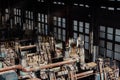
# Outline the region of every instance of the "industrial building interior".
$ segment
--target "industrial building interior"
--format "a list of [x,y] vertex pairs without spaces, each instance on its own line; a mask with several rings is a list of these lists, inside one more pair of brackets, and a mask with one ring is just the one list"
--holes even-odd
[[0,0],[0,80],[120,80],[119,76],[120,62],[120,0]]

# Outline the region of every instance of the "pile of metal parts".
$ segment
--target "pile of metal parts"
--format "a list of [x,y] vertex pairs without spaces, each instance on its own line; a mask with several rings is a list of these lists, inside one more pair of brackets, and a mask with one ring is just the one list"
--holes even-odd
[[112,61],[111,63],[110,59],[105,59],[103,60],[102,58],[98,58],[98,72],[96,72],[95,76],[96,74],[95,79],[96,80],[119,80],[119,69],[116,65],[116,61]]
[[[69,41],[66,45],[65,51],[63,51],[63,47],[62,43],[56,43],[54,37],[48,37],[38,36],[38,42],[35,44],[31,44],[23,46],[20,43],[20,41],[16,41],[14,44],[14,48],[6,47],[5,48],[5,44],[1,44],[0,57],[2,58],[0,64],[0,79],[5,80],[16,80],[20,79],[33,80],[76,80],[93,75],[95,76],[95,80],[114,80],[118,80],[119,74],[119,69],[117,68],[115,68],[110,71],[106,70],[108,69],[107,67],[109,66],[104,66],[103,68],[104,61],[103,63],[103,59],[99,59],[95,64],[95,62],[91,62],[87,63],[85,61],[84,40],[83,42],[80,36],[79,36],[76,42],[72,39],[69,39]],[[15,77],[15,79],[11,78],[13,79],[7,78],[11,76],[7,73],[13,73],[14,71],[13,77]],[[4,74],[8,74],[6,76],[2,75]],[[104,73],[104,79],[103,76],[102,76]],[[109,79],[107,79],[108,77],[109,75]],[[111,73],[112,71],[113,73]],[[114,77],[114,79],[112,78]],[[114,73],[114,76],[113,75]]]

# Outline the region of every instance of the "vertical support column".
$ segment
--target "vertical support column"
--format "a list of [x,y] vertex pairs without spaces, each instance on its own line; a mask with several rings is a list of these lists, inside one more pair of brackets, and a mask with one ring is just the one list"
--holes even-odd
[[[51,29],[53,32],[52,21],[51,9],[52,1],[50,0],[45,0],[47,1],[48,11],[48,34],[50,34]],[[51,27],[52,27],[52,28],[51,28]]]
[[[92,60],[95,62],[98,57],[98,52],[99,38],[99,26],[97,22],[98,13],[99,5],[99,1],[94,0],[92,1],[91,2],[91,25],[93,33],[93,47],[94,51],[92,51],[92,47],[91,45],[91,50],[92,56],[93,54]],[[92,37],[92,32],[91,35]],[[91,41],[91,43],[92,43],[92,42]]]
[[67,37],[66,35],[67,40],[71,37],[73,37],[73,27],[72,24],[73,26],[72,22],[73,24],[72,20],[72,16],[69,14],[71,13],[70,10],[72,7],[72,1],[68,0],[66,0],[66,17],[67,15],[66,20],[66,25]]
[[0,27],[2,23],[2,9],[0,7]]

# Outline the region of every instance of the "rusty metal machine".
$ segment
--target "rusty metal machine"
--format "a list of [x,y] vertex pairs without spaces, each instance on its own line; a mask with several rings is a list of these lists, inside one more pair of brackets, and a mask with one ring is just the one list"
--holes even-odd
[[[4,72],[7,73],[12,71],[12,73],[15,73],[16,78],[11,80],[25,79],[26,78],[29,80],[79,80],[79,79],[93,75],[95,76],[94,80],[118,80],[119,74],[119,68],[116,66],[114,65],[117,63],[113,62],[114,63],[113,67],[109,67],[108,63],[110,62],[105,62],[105,60],[101,58],[99,58],[97,62],[92,62],[86,63],[85,60],[84,42],[81,38],[81,36],[78,37],[76,42],[75,43],[73,39],[69,40],[69,44],[66,45],[65,51],[63,51],[63,47],[61,43],[58,44],[55,40],[54,37],[38,36],[38,42],[34,44],[21,45],[19,41],[15,42],[14,47],[15,48],[8,48],[4,46],[6,45],[1,45],[1,54],[0,54],[3,58],[5,60],[1,61],[0,62],[0,78],[2,74],[3,75]],[[12,76],[14,75],[10,75],[8,76]],[[4,76],[3,76],[1,77],[6,77]],[[4,56],[3,54],[4,52]]]

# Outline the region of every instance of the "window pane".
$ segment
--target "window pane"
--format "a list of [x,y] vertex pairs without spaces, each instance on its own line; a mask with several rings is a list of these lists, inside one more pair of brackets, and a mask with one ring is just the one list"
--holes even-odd
[[33,12],[31,12],[31,19],[33,19]]
[[87,43],[85,43],[85,49],[89,49],[89,44]]
[[120,53],[115,52],[115,58],[116,60],[120,60]]
[[105,53],[105,49],[102,47],[100,47],[100,54],[104,55]]
[[77,37],[77,33],[74,33],[74,39],[78,38]]
[[53,17],[53,20],[57,20],[57,17]]
[[74,20],[74,25],[78,26],[77,25],[77,21]]
[[48,25],[45,25],[45,33],[47,36],[48,30]]
[[61,22],[58,22],[58,26],[61,26]]
[[61,30],[62,29],[58,28],[58,34],[61,34]]
[[44,14],[42,14],[42,22],[44,22]]
[[16,15],[16,8],[14,8],[14,15]]
[[83,27],[83,22],[79,22],[79,27]]
[[63,24],[62,22],[62,26],[64,29],[66,24],[64,22]]
[[40,17],[40,13],[38,13],[38,17]]
[[47,15],[45,15],[46,20],[47,19]]
[[32,17],[31,16],[30,13],[31,13],[29,10],[28,14],[29,14],[28,18]]
[[62,35],[66,35],[64,28],[62,33],[64,34]]
[[85,23],[85,28],[88,28],[88,30],[90,26],[89,23]]
[[107,49],[113,50],[112,49],[112,43],[111,42],[107,42]]
[[62,20],[62,27],[65,28],[65,23],[66,25],[65,19],[64,17]]
[[5,11],[7,13],[10,11],[6,8]]
[[109,33],[113,34],[113,28],[108,28],[107,31],[107,33]]
[[104,26],[100,26],[100,31],[106,32],[105,31],[105,27]]
[[105,38],[105,33],[104,32],[100,32],[100,36],[101,38]]
[[100,41],[100,45],[101,47],[105,47],[105,41],[101,40]]
[[115,36],[115,41],[120,42],[120,36]]
[[26,13],[26,19],[28,16],[28,11],[24,12]]
[[41,23],[38,23],[39,28],[41,25]]
[[61,39],[61,35],[58,35],[58,39],[62,40]]
[[116,52],[120,52],[120,45],[116,44],[115,45],[115,50]]
[[57,25],[57,17],[53,17],[53,21],[54,25]]
[[107,39],[113,40],[113,35],[109,34],[107,34]]
[[63,36],[63,41],[65,41],[65,36]]
[[45,15],[45,23],[47,23],[47,15]]
[[38,21],[41,21],[40,18],[41,17],[38,17]]
[[61,19],[62,18],[58,17],[58,26],[61,26]]
[[88,34],[89,34],[89,29],[85,29],[85,33]]
[[116,35],[120,35],[120,29],[116,29]]
[[74,30],[77,31],[78,30],[76,25],[74,25]]
[[83,33],[83,28],[79,27],[79,32]]
[[107,50],[107,55],[105,56],[112,58],[112,51],[111,50]]
[[62,18],[62,22],[65,23],[66,23],[65,20],[65,18]]
[[44,35],[44,24],[42,24],[42,32]]
[[21,10],[19,10],[19,17],[21,14]]
[[58,16],[58,21],[62,22],[61,21],[61,18],[59,17]]
[[85,42],[89,42],[89,36],[85,36]]
[[57,25],[57,21],[53,20],[55,21],[53,21],[54,25]]

